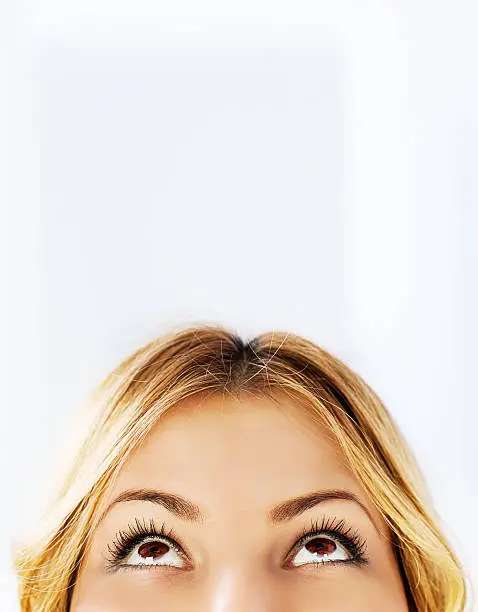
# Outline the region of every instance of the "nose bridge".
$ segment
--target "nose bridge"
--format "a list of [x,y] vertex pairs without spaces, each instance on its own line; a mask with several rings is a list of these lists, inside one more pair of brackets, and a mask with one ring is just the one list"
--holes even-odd
[[206,612],[286,612],[285,602],[281,603],[279,592],[274,593],[273,576],[256,568],[235,567],[224,568],[220,573],[212,578],[210,584],[210,603]]

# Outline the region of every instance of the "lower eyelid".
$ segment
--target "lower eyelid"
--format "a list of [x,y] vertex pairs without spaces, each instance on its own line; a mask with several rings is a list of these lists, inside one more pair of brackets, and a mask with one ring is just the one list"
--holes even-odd
[[369,563],[369,559],[351,559],[347,560],[339,560],[323,562],[311,562],[295,566],[291,565],[286,568],[288,570],[295,570],[306,571],[308,570],[320,572],[326,570],[327,568],[331,569],[333,568],[338,569],[343,568],[353,569],[366,567]]
[[187,568],[181,568],[165,564],[119,564],[115,569],[118,571],[130,571],[134,572],[139,571],[161,571],[161,573],[167,572],[174,573],[188,571]]

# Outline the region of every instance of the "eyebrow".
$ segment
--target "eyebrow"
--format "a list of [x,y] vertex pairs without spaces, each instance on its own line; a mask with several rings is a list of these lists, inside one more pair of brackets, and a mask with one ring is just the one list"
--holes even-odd
[[[332,489],[316,491],[284,501],[274,506],[268,514],[269,521],[275,524],[291,521],[304,512],[327,501],[342,500],[353,502],[361,507],[376,528],[380,532],[369,509],[354,493],[343,489]],[[181,519],[196,523],[202,522],[205,518],[198,505],[187,499],[174,493],[149,489],[131,489],[122,492],[114,499],[101,516],[100,522],[113,506],[123,502],[134,501],[150,502],[161,506]]]
[[135,501],[150,502],[163,507],[171,513],[184,520],[199,523],[205,519],[198,506],[189,500],[176,494],[164,491],[160,491],[151,489],[131,489],[122,492],[115,498],[101,515],[100,522],[111,509],[114,506],[120,503],[131,501]]
[[361,500],[353,493],[349,491],[341,489],[334,489],[330,490],[324,490],[312,492],[308,494],[293,498],[278,504],[269,512],[269,520],[274,523],[279,523],[291,520],[308,510],[326,501],[342,500],[349,501],[359,505],[376,527],[375,522],[369,510]]

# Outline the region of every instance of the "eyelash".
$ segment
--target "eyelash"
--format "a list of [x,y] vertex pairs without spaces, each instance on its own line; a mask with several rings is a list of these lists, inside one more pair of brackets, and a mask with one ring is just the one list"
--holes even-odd
[[[109,570],[113,571],[120,565],[122,560],[128,556],[131,551],[147,537],[157,537],[164,541],[174,549],[181,556],[186,556],[185,550],[171,528],[166,534],[164,522],[159,530],[155,526],[154,522],[151,518],[148,525],[144,519],[141,521],[136,517],[133,525],[129,522],[127,531],[120,530],[117,532],[112,544],[107,546],[108,553],[107,560]],[[136,566],[131,566],[134,570]]]
[[[310,528],[305,528],[296,536],[296,540],[293,546],[287,554],[287,559],[294,553],[300,550],[305,543],[317,536],[327,536],[336,540],[347,549],[351,556],[349,560],[328,561],[327,565],[337,565],[346,563],[361,566],[368,564],[368,558],[366,554],[366,541],[355,531],[348,527],[343,519],[339,520],[335,517],[323,518],[321,522],[313,520]],[[121,561],[127,557],[133,549],[147,537],[158,537],[169,545],[181,556],[187,556],[184,548],[171,528],[166,534],[164,522],[159,531],[151,518],[148,525],[145,520],[135,519],[134,524],[129,523],[127,531],[119,530],[111,544],[107,546],[108,553],[107,560],[109,570],[113,571],[121,565]],[[324,566],[321,562],[312,562],[308,565]],[[130,569],[144,569],[139,566],[132,565]]]
[[[347,526],[344,519],[338,519],[334,517],[327,518],[323,517],[321,522],[312,520],[310,528],[306,528],[297,536],[297,540],[287,555],[287,559],[294,553],[298,552],[302,546],[315,537],[322,536],[327,536],[336,540],[347,549],[351,556],[349,560],[331,561],[327,561],[328,566],[338,565],[346,563],[358,566],[366,565],[369,561],[366,551],[366,540],[359,535],[358,531]],[[315,565],[323,567],[323,562],[313,562],[307,565]]]

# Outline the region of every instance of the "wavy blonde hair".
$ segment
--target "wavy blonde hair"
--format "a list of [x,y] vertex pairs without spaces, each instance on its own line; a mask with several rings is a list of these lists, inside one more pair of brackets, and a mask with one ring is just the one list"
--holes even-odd
[[344,459],[358,478],[390,528],[395,552],[409,600],[410,609],[419,612],[461,612],[465,608],[466,582],[461,566],[440,529],[422,476],[406,443],[381,400],[362,378],[330,353],[302,337],[284,332],[268,332],[246,342],[238,335],[218,325],[199,324],[164,334],[141,348],[118,365],[95,390],[85,408],[91,417],[73,461],[37,536],[17,552],[15,558],[22,612],[67,612],[78,567],[87,549],[106,493],[132,451],[143,441],[162,414],[182,400],[194,395],[216,393],[268,395],[284,393],[301,403],[311,416],[333,433],[343,451]]

